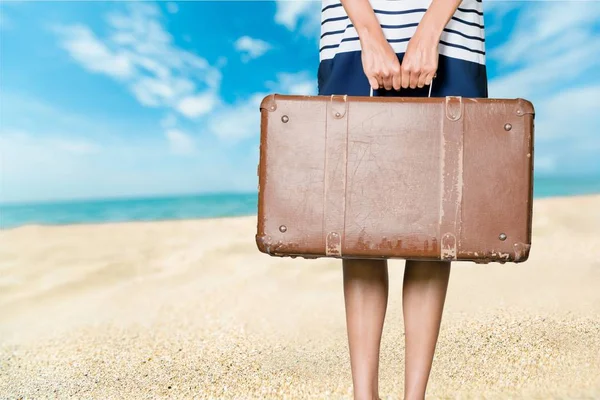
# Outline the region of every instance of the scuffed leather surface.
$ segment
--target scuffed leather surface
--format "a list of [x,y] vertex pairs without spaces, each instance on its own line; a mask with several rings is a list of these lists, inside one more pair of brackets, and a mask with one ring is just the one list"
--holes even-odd
[[[527,259],[531,244],[534,105],[523,99],[425,98],[345,97],[268,95],[261,105],[261,138],[258,174],[259,186],[258,220],[256,242],[260,251],[276,256],[431,259],[469,260],[476,262],[521,262]],[[507,236],[505,240],[498,239],[501,232]]]

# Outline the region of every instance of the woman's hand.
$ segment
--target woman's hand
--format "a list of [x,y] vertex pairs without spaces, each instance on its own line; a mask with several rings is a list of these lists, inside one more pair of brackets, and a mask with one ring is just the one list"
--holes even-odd
[[401,66],[401,86],[404,88],[421,88],[425,85],[430,85],[436,73],[438,66],[438,52],[439,36],[432,30],[428,29],[426,25],[422,26],[420,25],[409,41],[407,47]]
[[362,53],[361,55],[364,72],[367,77],[371,87],[375,90],[383,87],[388,90],[394,89],[399,90],[401,86],[401,68],[397,55],[385,38],[382,33],[378,35],[372,35],[365,33],[360,37]]
[[429,85],[434,77],[438,67],[438,51],[439,41],[444,28],[455,12],[462,0],[432,0],[431,3],[420,22],[415,33],[411,38],[408,43],[401,67],[402,83],[403,88],[414,88]]
[[371,36],[365,33],[360,39],[361,43],[363,68],[371,86],[375,90],[383,87],[388,90],[406,88],[421,88],[425,85],[430,85],[438,66],[438,51],[439,37],[425,26],[418,28],[408,43],[402,64],[401,65],[395,52],[383,35]]
[[400,65],[397,56],[391,46],[387,41],[369,0],[340,0],[357,32],[361,43],[363,69],[371,86],[375,89],[383,87],[389,90],[393,89],[422,87],[426,84],[430,84],[438,66],[438,44],[443,29],[452,16],[462,0],[433,0],[421,20],[413,37],[409,40],[402,64]]

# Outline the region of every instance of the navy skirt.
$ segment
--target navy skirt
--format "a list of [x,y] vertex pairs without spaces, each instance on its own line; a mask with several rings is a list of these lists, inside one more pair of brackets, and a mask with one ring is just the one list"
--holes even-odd
[[[488,88],[486,66],[482,64],[449,57],[439,54],[437,76],[433,80],[431,90],[431,97],[457,96],[483,98],[488,98]],[[332,59],[324,60],[320,62],[318,70],[318,95],[342,95],[369,96],[370,90],[370,85],[362,67],[361,52],[353,51],[354,52],[339,53]],[[429,93],[429,85],[422,88],[393,90],[380,89],[373,92],[375,96],[427,97]],[[403,53],[397,55],[401,64],[404,54]]]

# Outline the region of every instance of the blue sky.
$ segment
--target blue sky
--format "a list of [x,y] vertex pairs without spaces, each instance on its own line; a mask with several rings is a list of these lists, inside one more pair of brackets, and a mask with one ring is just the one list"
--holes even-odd
[[[256,190],[259,135],[259,102],[267,93],[315,94],[318,59],[319,15],[320,1],[271,1],[206,1],[198,2],[0,2],[0,138],[1,172],[0,199],[5,202],[77,198]],[[537,176],[600,176],[600,1],[500,1],[484,0],[487,60],[491,97],[531,99],[536,108],[535,172]]]

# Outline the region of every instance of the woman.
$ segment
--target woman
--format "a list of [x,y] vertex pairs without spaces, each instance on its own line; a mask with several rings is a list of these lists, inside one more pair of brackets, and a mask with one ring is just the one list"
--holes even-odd
[[[427,96],[431,88],[431,96],[487,97],[487,79],[485,63],[483,12],[481,0],[331,0],[323,0],[318,81],[320,95],[342,94],[355,95],[369,95],[371,87],[377,96]],[[355,399],[378,399],[378,373],[380,344],[388,297],[388,277],[387,260],[345,259],[343,263],[343,276],[347,326]],[[406,260],[403,287],[403,310],[405,329],[405,399],[424,399],[440,326],[451,266],[450,262]]]

